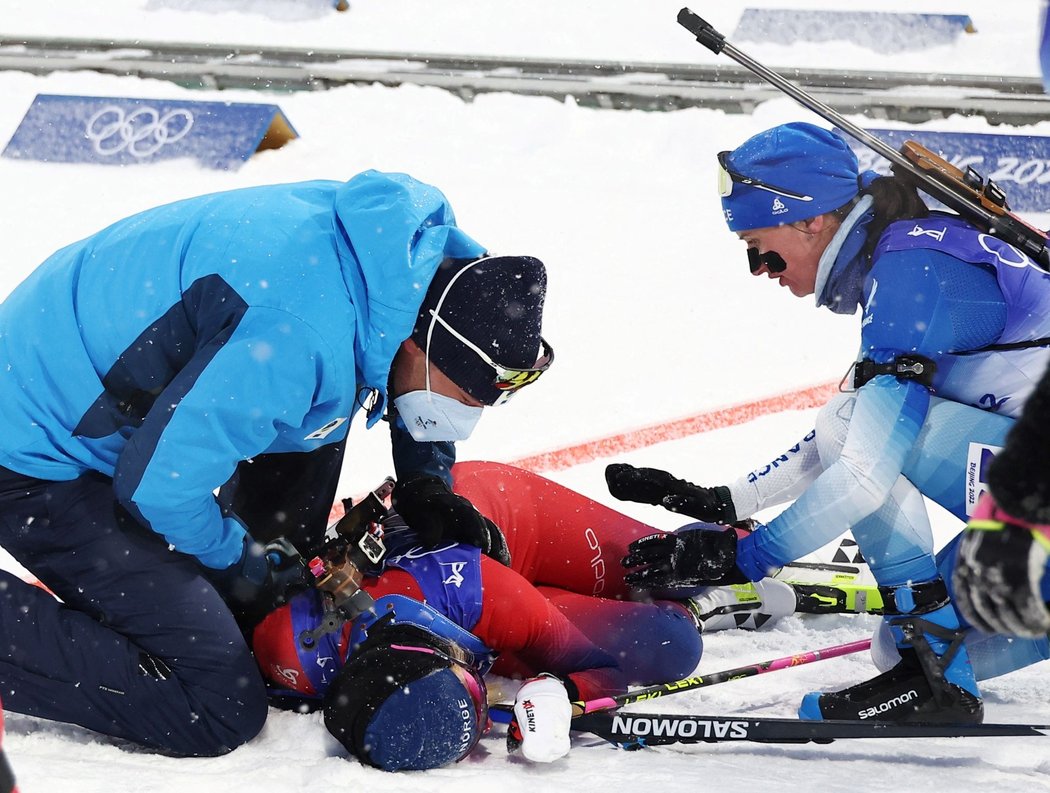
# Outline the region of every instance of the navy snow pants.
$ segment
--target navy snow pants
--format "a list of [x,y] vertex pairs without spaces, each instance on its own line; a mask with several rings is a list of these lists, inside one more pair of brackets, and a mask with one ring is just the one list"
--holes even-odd
[[0,544],[63,601],[9,573],[0,571],[0,688],[5,709],[82,726],[170,754],[207,756],[223,754],[254,737],[261,730],[267,711],[266,692],[258,669],[230,611],[209,583],[200,575],[195,560],[169,550],[164,539],[137,524],[115,504],[111,479],[94,472],[68,482],[37,481],[0,467]]

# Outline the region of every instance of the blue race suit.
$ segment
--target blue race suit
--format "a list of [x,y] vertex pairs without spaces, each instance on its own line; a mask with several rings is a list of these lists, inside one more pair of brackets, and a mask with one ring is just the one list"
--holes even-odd
[[[823,545],[850,528],[867,542],[866,557],[883,585],[928,580],[936,575],[928,524],[914,487],[964,519],[976,498],[967,488],[968,457],[999,446],[1045,367],[1049,354],[1045,347],[974,352],[987,346],[1050,337],[1050,276],[1018,250],[950,215],[892,223],[880,238],[868,270],[860,252],[870,214],[865,201],[843,224],[828,250],[827,276],[817,302],[847,311],[863,303],[861,356],[884,364],[905,353],[924,355],[938,366],[930,388],[916,380],[877,375],[847,399],[837,398],[822,411],[815,435],[807,436],[793,455],[792,483],[776,494],[759,490],[762,469],[732,487],[735,504],[739,492],[744,514],[801,492],[796,502],[769,523],[741,541],[738,565],[752,580]],[[821,431],[821,424],[846,428],[839,439]],[[920,526],[914,531],[901,529],[902,512]]]
[[[977,503],[980,474],[997,451],[1047,364],[1050,329],[1050,276],[1015,247],[974,228],[957,217],[938,213],[890,224],[878,239],[867,265],[867,226],[873,218],[868,195],[853,208],[825,251],[818,266],[816,299],[836,312],[850,313],[863,304],[860,359],[881,366],[908,356],[907,366],[921,362],[923,378],[875,372],[854,394],[834,399],[819,414],[816,430],[782,457],[783,465],[765,467],[729,487],[735,503],[739,492],[743,518],[752,510],[798,495],[795,502],[769,523],[740,541],[736,565],[754,581],[851,529],[879,584],[892,589],[899,614],[924,614],[919,624],[887,616],[887,626],[899,648],[913,643],[903,626],[917,625],[932,654],[949,659],[938,674],[979,703],[979,693],[966,650],[950,651],[947,637],[965,624],[937,591],[940,576],[933,553],[933,538],[923,499],[924,494],[964,519]],[[806,718],[821,718],[820,695],[806,697],[799,714]],[[1027,659],[1045,656],[1045,648],[1033,648]],[[1003,666],[1027,662],[1018,655]]]
[[[415,548],[386,562],[386,566],[408,572],[424,591],[421,602],[398,594],[376,592],[375,608],[342,626],[341,630],[321,635],[313,645],[306,646],[299,640],[302,632],[316,629],[322,623],[325,605],[323,595],[316,589],[294,596],[286,607],[270,614],[254,629],[253,646],[264,675],[281,684],[270,693],[275,697],[288,696],[294,703],[300,698],[321,699],[344,666],[348,657],[364,640],[371,625],[390,610],[395,612],[397,621],[416,625],[457,643],[472,653],[482,674],[487,673],[496,654],[470,631],[480,617],[482,602],[481,554],[478,548],[454,544],[429,550]],[[448,570],[454,570],[458,578],[457,586],[442,586]]]

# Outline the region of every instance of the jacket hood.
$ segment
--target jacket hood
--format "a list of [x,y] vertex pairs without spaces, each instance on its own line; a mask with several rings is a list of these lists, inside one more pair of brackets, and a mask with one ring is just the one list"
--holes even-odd
[[367,426],[372,427],[382,415],[387,401],[387,384],[393,359],[401,343],[409,337],[425,294],[443,258],[479,258],[486,250],[457,227],[453,212],[444,195],[436,188],[399,173],[384,173],[372,170],[359,174],[338,189],[335,201],[336,233],[344,279],[356,312],[354,351],[358,386],[374,390],[379,397],[369,411]]

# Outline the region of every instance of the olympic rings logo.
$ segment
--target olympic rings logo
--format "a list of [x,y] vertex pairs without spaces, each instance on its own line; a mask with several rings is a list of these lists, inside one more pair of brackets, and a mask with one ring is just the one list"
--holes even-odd
[[86,124],[85,133],[97,154],[104,157],[113,156],[125,150],[132,156],[140,159],[150,157],[166,145],[174,143],[186,136],[193,127],[194,119],[190,111],[183,109],[171,110],[161,115],[159,111],[151,107],[141,107],[128,114],[119,106],[109,105],[93,114]]
[[[987,234],[981,233],[978,237],[979,245],[987,252],[995,256],[1002,264],[1012,267],[1021,268],[1029,266],[1038,267],[1027,255],[1010,243]],[[1018,258],[1003,258],[1007,251],[1013,254]]]

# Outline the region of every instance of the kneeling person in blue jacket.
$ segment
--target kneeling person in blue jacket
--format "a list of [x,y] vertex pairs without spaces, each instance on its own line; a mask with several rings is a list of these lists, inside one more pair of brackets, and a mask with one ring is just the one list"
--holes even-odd
[[268,711],[264,684],[229,606],[259,607],[306,579],[293,545],[322,531],[334,498],[349,422],[364,407],[369,427],[388,417],[399,484],[393,496],[403,516],[417,518],[423,542],[464,541],[506,561],[506,546],[499,529],[448,488],[456,441],[468,437],[484,406],[498,404],[543,373],[554,357],[540,333],[546,278],[542,263],[530,257],[494,257],[459,229],[443,193],[408,176],[369,171],[345,183],[322,181],[244,189],[186,200],[135,215],[53,254],[0,305],[0,544],[61,599],[0,571],[0,683],[6,709],[82,726],[175,755],[217,755],[256,736]]

